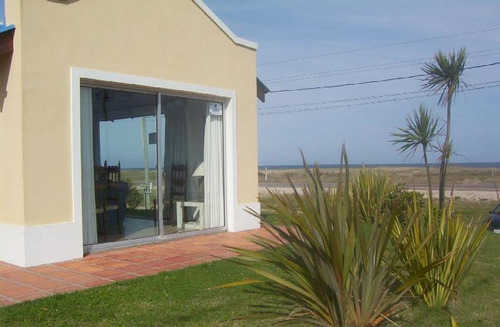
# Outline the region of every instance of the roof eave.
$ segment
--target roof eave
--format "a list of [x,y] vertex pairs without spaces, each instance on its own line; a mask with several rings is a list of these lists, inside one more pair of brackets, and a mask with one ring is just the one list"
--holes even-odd
[[231,31],[227,25],[222,22],[212,10],[201,0],[192,0],[226,35],[236,44],[249,48],[253,50],[257,50],[259,45],[255,42],[244,39],[237,36]]
[[15,25],[10,25],[6,26],[0,26],[0,56],[3,55],[14,52],[13,51],[13,41],[15,29]]

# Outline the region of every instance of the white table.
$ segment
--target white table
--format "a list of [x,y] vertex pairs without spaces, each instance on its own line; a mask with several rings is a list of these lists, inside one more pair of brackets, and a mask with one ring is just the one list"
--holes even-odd
[[[176,205],[177,229],[185,229],[186,225],[191,226],[196,229],[205,229],[205,225],[204,202],[184,201],[176,201]],[[192,207],[196,208],[194,214],[193,212],[193,217],[199,216],[197,224],[196,222],[190,222],[186,224],[183,220],[183,207]]]

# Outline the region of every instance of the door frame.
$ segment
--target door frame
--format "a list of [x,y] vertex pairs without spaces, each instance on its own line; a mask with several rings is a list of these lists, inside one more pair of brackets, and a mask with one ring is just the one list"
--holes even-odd
[[[79,248],[86,252],[121,246],[148,243],[161,240],[178,238],[227,230],[234,231],[236,215],[242,209],[238,207],[237,136],[236,91],[154,78],[143,77],[97,70],[71,67],[71,124],[73,207],[73,219],[78,235],[74,235],[75,242],[79,241]],[[176,96],[222,102],[223,106],[224,152],[224,197],[225,226],[208,230],[179,233],[167,235],[161,235],[146,238],[83,246],[82,196],[81,183],[81,144],[80,115],[80,86],[115,88],[137,92],[155,93],[159,96],[165,94]]]

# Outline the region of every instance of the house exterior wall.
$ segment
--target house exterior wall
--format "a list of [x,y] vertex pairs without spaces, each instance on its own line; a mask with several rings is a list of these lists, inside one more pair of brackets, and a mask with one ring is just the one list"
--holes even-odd
[[[20,28],[15,31],[14,45],[15,51],[11,54],[7,54],[0,57],[0,157],[3,161],[0,165],[0,224],[24,225],[24,190],[23,167],[22,102],[22,97],[21,74],[22,70],[21,63],[21,53],[22,53]],[[16,1],[7,1],[5,8],[7,18],[7,25],[20,23],[20,0]]]
[[87,0],[64,4],[58,2],[22,0],[23,68],[22,72],[23,92],[24,167],[25,181],[25,213],[26,225],[34,225],[72,221],[71,183],[70,108],[70,67],[77,67],[171,80],[220,88],[237,90],[238,139],[239,203],[253,202],[257,193],[256,120],[255,51],[234,44],[192,1],[142,0]]
[[199,7],[196,0],[105,0],[64,1],[54,0],[6,0],[7,23],[16,25],[14,56],[10,70],[4,112],[0,113],[1,158],[11,157],[3,161],[0,170],[0,223],[27,227],[66,224],[74,221],[72,142],[71,79],[72,67],[173,81],[235,91],[236,96],[237,118],[237,136],[238,204],[243,208],[246,204],[255,207],[258,190],[256,90],[256,49],[237,44]]

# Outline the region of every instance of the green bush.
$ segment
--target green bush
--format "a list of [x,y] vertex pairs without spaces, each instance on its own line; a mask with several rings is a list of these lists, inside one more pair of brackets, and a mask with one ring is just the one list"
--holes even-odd
[[416,204],[421,209],[425,204],[424,198],[422,193],[415,191],[411,191],[405,188],[400,184],[395,184],[391,191],[389,193],[385,200],[385,206],[388,210],[392,210],[398,217],[398,218],[403,225],[407,222],[408,218],[408,207],[412,206]]
[[[387,192],[383,186],[372,188],[370,195],[373,203],[366,203],[376,218],[377,223],[367,224],[359,219],[360,198],[357,188],[350,183],[347,164],[345,177],[340,176],[336,190],[326,189],[322,185],[319,168],[309,169],[304,161],[304,166],[308,181],[302,192],[297,191],[291,182],[294,191],[291,195],[270,191],[270,197],[261,200],[273,214],[259,216],[263,227],[271,234],[272,238],[255,237],[251,240],[261,247],[260,251],[233,248],[240,256],[238,262],[261,275],[265,280],[264,289],[282,295],[283,301],[262,304],[260,315],[277,319],[279,323],[296,321],[328,326],[376,326],[396,312],[406,291],[432,267],[432,263],[411,275],[398,272],[403,268],[399,264],[397,254],[389,247],[392,230],[398,217],[388,210],[381,210],[386,194],[376,194],[376,192]],[[268,262],[284,274],[286,278],[255,266],[260,262]],[[264,281],[243,281],[224,286],[233,286],[255,283],[264,283]],[[343,149],[343,159],[348,160]],[[410,218],[409,225],[415,222]],[[405,278],[400,281],[396,276]],[[401,246],[396,241],[394,246]],[[402,239],[406,234],[402,231]]]
[[413,206],[408,206],[408,216],[413,217],[416,223],[410,226],[404,226],[399,220],[395,225],[391,239],[394,244],[394,248],[405,268],[403,272],[403,279],[426,266],[431,262],[438,261],[443,263],[430,271],[412,287],[413,293],[420,297],[429,307],[442,308],[446,306],[450,297],[456,290],[473,263],[480,248],[486,236],[486,225],[478,221],[466,223],[459,214],[452,216],[453,203],[451,203],[441,211],[433,208],[429,201],[426,207],[420,206],[415,196]]
[[132,209],[136,209],[143,201],[144,196],[141,193],[136,187],[130,186],[128,190],[126,200],[127,208]]

